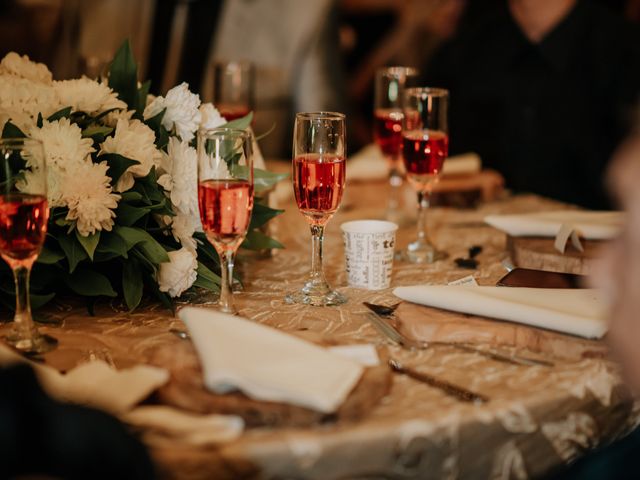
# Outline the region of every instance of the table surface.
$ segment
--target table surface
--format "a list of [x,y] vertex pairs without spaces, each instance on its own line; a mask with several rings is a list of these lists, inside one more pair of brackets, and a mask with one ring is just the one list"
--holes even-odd
[[[224,446],[203,448],[150,441],[149,447],[165,478],[300,478],[319,479],[344,478],[531,478],[544,474],[591,448],[616,438],[637,423],[638,414],[621,383],[616,365],[605,359],[557,360],[553,368],[510,365],[445,347],[411,352],[388,344],[366,320],[360,302],[389,303],[397,301],[390,290],[366,291],[346,287],[343,251],[339,225],[348,220],[379,217],[385,208],[386,183],[348,184],[342,207],[325,231],[325,271],[330,282],[350,298],[344,306],[323,308],[284,304],[283,295],[300,286],[308,272],[310,260],[310,236],[306,224],[290,198],[283,203],[286,213],[271,224],[271,233],[287,247],[268,258],[246,259],[241,265],[245,290],[235,296],[242,315],[255,321],[306,336],[312,340],[343,344],[368,343],[386,346],[390,354],[406,364],[488,395],[492,400],[483,406],[468,405],[407,377],[394,376],[391,391],[366,419],[353,423],[325,425],[310,429],[250,429],[238,440]],[[161,306],[150,304],[130,314],[116,304],[99,305],[93,318],[81,307],[59,303],[48,308],[46,316],[62,325],[41,328],[60,339],[60,348],[46,355],[46,362],[64,371],[93,356],[108,356],[119,367],[146,361],[151,350],[183,341],[168,332],[183,325]],[[421,283],[444,284],[472,273],[480,284],[493,285],[505,272],[500,262],[506,257],[505,235],[481,223],[486,214],[526,212],[563,208],[557,203],[534,196],[518,196],[486,204],[475,210],[434,209],[429,218],[430,233],[437,246],[449,252],[450,258],[430,266],[395,262],[391,287]],[[465,255],[470,245],[483,245],[478,271],[458,269],[451,259]],[[396,245],[404,247],[414,236],[414,226],[400,228]]]

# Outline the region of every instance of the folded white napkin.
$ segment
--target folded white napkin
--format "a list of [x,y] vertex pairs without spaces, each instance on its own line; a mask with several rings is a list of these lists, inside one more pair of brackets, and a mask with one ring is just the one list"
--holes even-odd
[[[379,147],[374,144],[369,144],[353,155],[349,157],[347,169],[347,179],[351,181],[356,181],[379,180],[387,178],[389,174],[389,168],[386,160]],[[482,168],[482,163],[480,157],[474,153],[468,153],[447,158],[443,166],[443,175],[472,175],[480,172]]]
[[569,225],[583,237],[587,239],[600,240],[610,239],[616,236],[624,223],[624,214],[620,212],[568,210],[566,211],[556,211],[527,214],[503,215],[492,215],[485,218],[485,222],[494,227],[503,231],[512,236],[530,236],[555,237],[564,225]]
[[606,316],[607,306],[602,292],[590,289],[552,289],[476,286],[436,286],[418,285],[395,288],[394,294],[404,300],[428,306],[469,314],[516,322],[588,338],[601,338],[607,330]]
[[341,356],[333,354],[323,348],[277,330],[240,317],[224,314],[212,309],[187,307],[180,310],[178,315],[188,327],[203,368],[205,386],[216,393],[225,393],[237,388],[253,399],[288,403],[309,408],[326,413],[334,412],[344,401],[359,380],[363,372],[363,367],[357,363]]

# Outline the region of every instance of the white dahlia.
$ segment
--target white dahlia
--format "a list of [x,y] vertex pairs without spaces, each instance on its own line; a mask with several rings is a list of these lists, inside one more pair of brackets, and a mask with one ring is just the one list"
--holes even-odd
[[21,56],[14,52],[9,52],[0,62],[0,75],[10,75],[39,83],[51,85],[52,81],[52,75],[48,68],[44,64],[31,61],[27,55]]
[[158,96],[144,109],[144,118],[147,119],[154,117],[164,109],[165,113],[161,124],[170,132],[174,127],[176,132],[183,140],[188,142],[193,139],[201,121],[201,114],[198,108],[200,104],[200,96],[189,91],[187,83],[183,83],[169,90],[166,97]]
[[11,118],[12,122],[24,131],[35,124],[39,113],[45,119],[58,110],[59,110],[59,100],[55,91],[51,86],[39,83],[12,75],[0,75],[0,111]]
[[200,128],[206,130],[216,128],[226,124],[228,122],[213,105],[210,101],[209,103],[204,103],[200,106],[199,110],[201,114]]
[[172,203],[179,212],[191,215],[198,215],[198,209],[197,186],[198,163],[196,150],[188,145],[186,141],[181,141],[175,137],[171,137],[168,146],[168,154],[163,154],[160,163],[160,175],[157,182],[164,187],[167,191]]
[[87,162],[82,164],[72,172],[67,172],[64,176],[64,200],[69,209],[66,220],[76,221],[76,227],[82,236],[88,236],[98,231],[105,230],[110,231],[114,223],[115,214],[114,210],[117,206],[120,196],[112,192],[111,179],[107,174],[108,166],[107,162],[95,163]]
[[178,213],[175,217],[172,218],[171,227],[171,231],[174,239],[184,247],[193,252],[196,252],[197,248],[197,244],[193,236],[199,224],[199,217],[192,215],[182,213]]
[[158,270],[157,279],[160,291],[166,292],[172,297],[177,297],[192,286],[197,277],[197,261],[195,253],[184,247],[179,250],[168,252],[170,262],[161,263]]
[[133,187],[136,178],[145,177],[154,165],[160,161],[160,153],[155,144],[155,133],[146,125],[138,120],[133,120],[119,119],[116,125],[115,134],[104,141],[101,147],[100,154],[111,153],[118,154],[132,160],[140,162],[128,168],[127,170],[119,179],[116,186],[116,191],[123,192],[128,190]]
[[116,128],[118,120],[122,119],[127,120],[131,120],[135,112],[132,110],[116,110],[109,113],[102,118],[102,123],[111,128]]
[[73,111],[81,111],[90,114],[97,114],[114,108],[123,109],[127,108],[126,103],[118,99],[117,94],[105,84],[95,81],[83,76],[82,78],[69,80],[58,81],[54,81],[54,88],[60,100],[60,108],[71,106]]

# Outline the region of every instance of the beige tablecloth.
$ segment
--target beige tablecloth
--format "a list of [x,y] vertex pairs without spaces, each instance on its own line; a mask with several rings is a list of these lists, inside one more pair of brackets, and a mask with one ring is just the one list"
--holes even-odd
[[[513,366],[445,347],[413,352],[389,345],[389,353],[406,364],[469,387],[491,397],[486,406],[467,405],[406,377],[395,376],[391,393],[365,420],[352,424],[324,425],[314,429],[251,429],[236,441],[218,449],[197,449],[178,444],[149,446],[165,478],[297,478],[301,479],[406,478],[520,479],[541,476],[586,450],[612,440],[636,424],[638,416],[620,380],[616,365],[604,359],[557,360],[554,368]],[[342,208],[326,229],[325,262],[328,279],[351,299],[342,307],[322,308],[284,304],[284,294],[300,285],[308,271],[310,258],[308,229],[291,201],[286,202],[287,213],[272,224],[272,233],[288,247],[270,258],[254,259],[243,264],[244,291],[236,297],[242,316],[288,331],[303,332],[308,338],[339,343],[386,343],[364,318],[360,302],[393,303],[391,290],[372,292],[347,288],[339,225],[346,220],[379,217],[384,208],[385,184],[349,185]],[[153,304],[128,315],[119,305],[99,305],[96,317],[89,317],[83,308],[59,304],[47,310],[48,319],[61,321],[63,325],[42,328],[60,339],[60,348],[46,356],[46,361],[64,370],[91,356],[106,357],[121,366],[144,361],[152,348],[183,341],[170,334],[168,329],[184,327],[161,307]],[[450,259],[428,267],[396,262],[391,287],[421,283],[445,284],[472,272],[455,268],[452,259],[464,255],[472,244],[484,247],[476,277],[480,284],[492,284],[505,273],[500,263],[506,255],[505,235],[480,223],[487,214],[529,212],[563,207],[531,195],[494,202],[474,211],[436,209],[430,216],[431,235],[437,245],[450,253]],[[414,235],[413,227],[400,229],[397,245],[403,247]],[[207,299],[191,298],[198,303]]]

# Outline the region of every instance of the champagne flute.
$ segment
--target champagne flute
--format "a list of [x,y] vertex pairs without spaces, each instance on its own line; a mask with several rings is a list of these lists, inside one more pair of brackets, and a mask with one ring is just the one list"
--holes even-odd
[[339,305],[347,301],[346,297],[330,288],[324,276],[322,261],[322,251],[324,230],[325,226],[339,207],[344,189],[346,169],[345,117],[342,113],[325,112],[297,113],[294,127],[292,172],[294,191],[298,208],[310,226],[312,238],[312,256],[311,273],[301,290],[285,296],[286,303],[300,303],[318,306]]
[[218,253],[221,264],[221,285],[218,305],[222,312],[236,314],[231,286],[233,279],[233,271],[236,252],[245,238],[250,223],[254,199],[252,134],[248,131],[223,127],[199,132],[197,142],[198,166],[198,192],[200,216],[205,234]]
[[246,116],[252,110],[254,82],[254,70],[253,66],[250,62],[242,61],[231,61],[229,62],[217,62],[212,65],[213,71],[213,102],[220,113],[228,122]]
[[390,189],[386,214],[387,220],[400,224],[400,190],[403,180],[401,170],[402,129],[403,111],[402,101],[405,88],[417,83],[418,73],[416,68],[398,66],[381,68],[376,72],[375,83],[374,110],[374,140],[387,160],[389,167],[389,177]]
[[417,240],[409,244],[405,252],[405,258],[413,263],[432,263],[448,256],[443,252],[437,251],[427,237],[427,213],[432,189],[439,179],[443,164],[448,155],[448,142],[449,144],[447,117],[449,92],[443,89],[433,88],[410,88],[405,91],[404,108],[404,120],[402,136],[403,146],[402,153],[408,181],[417,192],[418,204]]
[[30,271],[40,252],[45,240],[49,213],[47,201],[47,182],[43,144],[38,140],[23,138],[0,139],[0,254],[13,271],[16,291],[16,307],[12,331],[4,338],[6,342],[15,348],[26,353],[43,353],[54,349],[58,341],[49,336],[39,333],[32,320],[30,304],[29,287]]

